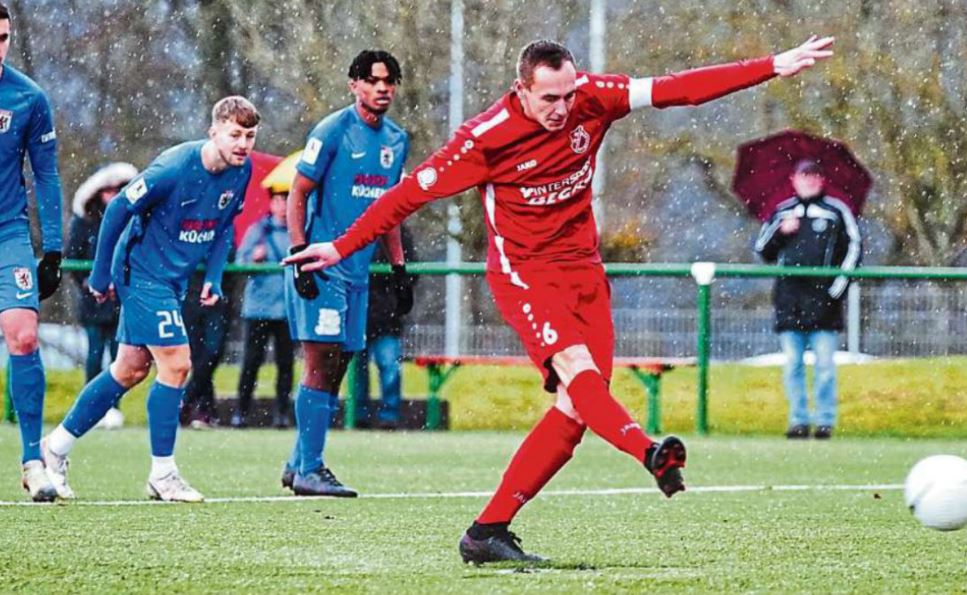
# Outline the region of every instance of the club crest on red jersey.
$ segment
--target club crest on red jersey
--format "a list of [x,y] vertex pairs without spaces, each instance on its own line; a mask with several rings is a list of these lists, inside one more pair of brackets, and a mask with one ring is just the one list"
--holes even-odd
[[427,190],[436,183],[438,178],[436,170],[432,167],[427,167],[416,174],[417,181],[420,187],[425,191]]
[[30,269],[25,267],[18,267],[13,269],[13,275],[18,288],[25,291],[33,289],[33,284],[32,273]]
[[382,146],[380,152],[380,162],[382,167],[387,169],[391,167],[393,163],[394,159],[394,155],[391,147],[386,146]]
[[586,152],[590,145],[590,134],[584,129],[583,125],[580,125],[570,133],[571,147],[576,154],[582,154]]
[[0,110],[0,133],[6,133],[10,129],[12,122],[13,112],[8,110]]
[[222,193],[219,198],[218,204],[218,208],[221,210],[225,209],[230,203],[234,195],[234,191],[229,190]]

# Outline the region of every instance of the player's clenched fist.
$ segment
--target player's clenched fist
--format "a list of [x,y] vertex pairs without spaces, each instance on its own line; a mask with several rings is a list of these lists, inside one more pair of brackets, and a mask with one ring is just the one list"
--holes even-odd
[[290,255],[283,260],[283,264],[288,265],[296,265],[296,269],[297,273],[301,271],[307,272],[312,271],[319,271],[334,265],[341,261],[342,257],[331,242],[324,242],[311,244],[307,246],[297,246],[290,249]]
[[98,304],[102,304],[109,300],[113,300],[117,298],[113,284],[109,284],[105,290],[99,290],[89,284],[88,286],[88,290]]

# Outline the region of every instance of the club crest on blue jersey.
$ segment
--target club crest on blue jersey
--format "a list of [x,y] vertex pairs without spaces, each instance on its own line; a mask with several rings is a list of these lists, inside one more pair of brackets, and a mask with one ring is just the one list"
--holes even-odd
[[380,162],[382,167],[386,169],[392,167],[394,160],[394,154],[392,148],[384,145],[385,146],[381,146],[380,155]]
[[12,122],[13,112],[8,110],[0,110],[0,133],[6,133],[10,129]]
[[234,195],[234,191],[229,190],[222,193],[219,198],[218,204],[218,208],[221,210],[225,209],[230,203]]
[[18,288],[25,291],[33,289],[33,281],[31,269],[24,267],[17,267],[13,269],[13,274],[15,282]]

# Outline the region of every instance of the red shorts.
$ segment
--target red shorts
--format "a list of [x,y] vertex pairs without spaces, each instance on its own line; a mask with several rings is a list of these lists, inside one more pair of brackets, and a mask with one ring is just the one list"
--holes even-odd
[[555,354],[571,346],[582,344],[587,346],[596,365],[606,380],[611,377],[614,351],[614,332],[610,303],[610,285],[601,265],[582,264],[558,267],[531,272],[519,272],[519,284],[514,282],[509,274],[488,272],[487,279],[497,307],[504,319],[518,334],[528,355],[540,370],[544,378],[544,389],[554,393],[559,381],[550,361]]

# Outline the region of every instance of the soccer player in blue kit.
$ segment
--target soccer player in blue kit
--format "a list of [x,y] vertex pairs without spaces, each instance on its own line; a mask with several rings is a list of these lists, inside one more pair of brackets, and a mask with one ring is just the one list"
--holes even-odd
[[[45,471],[40,449],[43,406],[46,382],[38,347],[38,319],[39,301],[51,295],[59,284],[62,247],[61,188],[57,167],[56,137],[50,105],[44,93],[35,82],[5,62],[11,39],[11,16],[6,6],[0,3],[0,325],[10,357],[8,367],[9,389],[19,423],[23,450],[22,463],[22,484],[34,501],[52,501],[57,495]],[[30,157],[42,237],[43,258],[38,265],[35,260],[30,238],[23,168],[25,153]]]
[[[355,57],[349,69],[349,88],[355,99],[354,103],[327,116],[310,131],[288,198],[287,214],[291,244],[290,253],[300,252],[308,243],[330,241],[341,235],[384,191],[399,182],[408,149],[408,134],[385,115],[393,101],[401,76],[400,65],[390,53],[378,50],[365,50]],[[295,267],[287,267],[286,304],[291,336],[302,344],[305,363],[296,398],[297,442],[282,475],[282,484],[300,495],[355,497],[357,492],[343,485],[325,464],[322,456],[334,402],[352,354],[365,347],[369,267],[375,243],[321,274],[303,274]],[[399,296],[412,302],[412,290],[405,272],[398,227],[382,237],[393,268],[394,288]]]
[[77,439],[86,433],[126,392],[146,378],[153,360],[157,366],[157,376],[148,393],[147,408],[151,453],[151,468],[147,484],[148,496],[164,501],[197,502],[204,498],[181,477],[173,456],[180,406],[190,369],[190,351],[181,313],[189,276],[201,262],[207,267],[201,297],[202,305],[212,305],[221,298],[221,277],[233,239],[233,219],[241,211],[252,168],[249,157],[255,142],[260,117],[254,106],[244,97],[232,96],[215,103],[208,139],[180,144],[162,153],[109,204],[103,217],[90,283],[91,292],[100,300],[115,290],[122,304],[118,331],[119,351],[112,365],[84,387],[63,422],[43,441],[42,450],[48,473],[61,498],[74,497],[67,483],[67,456]]

